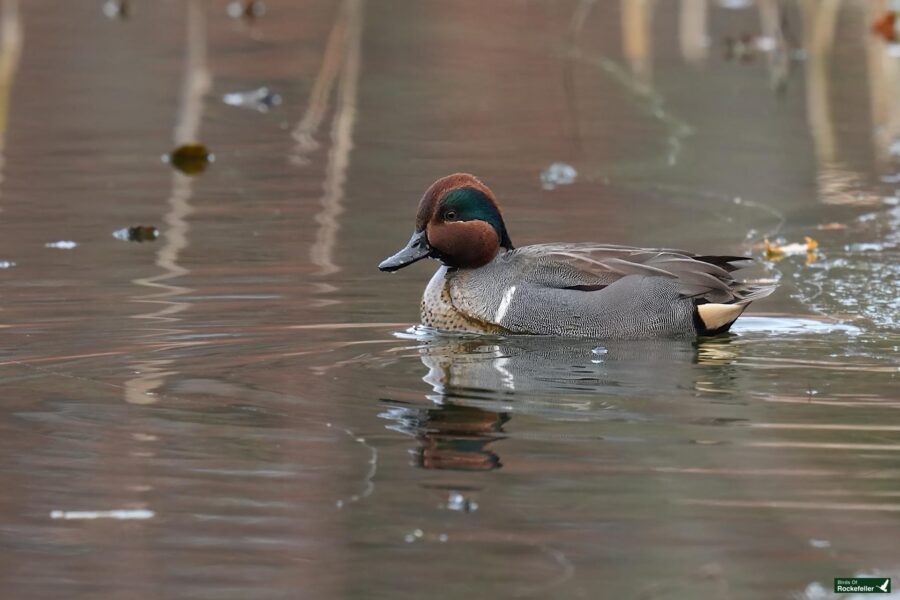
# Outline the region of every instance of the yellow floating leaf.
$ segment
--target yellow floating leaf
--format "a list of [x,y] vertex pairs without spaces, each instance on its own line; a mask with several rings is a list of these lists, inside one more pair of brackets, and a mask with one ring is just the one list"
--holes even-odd
[[770,243],[767,238],[764,242],[765,258],[772,260],[779,260],[784,257],[784,252],[782,248],[778,245],[774,243]]
[[767,259],[775,261],[780,260],[786,256],[806,254],[809,261],[815,260],[815,252],[818,247],[818,242],[813,238],[806,236],[803,243],[787,243],[783,245],[771,242],[767,238],[764,242],[764,252]]

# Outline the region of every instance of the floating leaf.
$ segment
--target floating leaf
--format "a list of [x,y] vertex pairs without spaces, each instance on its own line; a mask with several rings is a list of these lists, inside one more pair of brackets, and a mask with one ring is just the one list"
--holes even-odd
[[137,225],[139,226],[126,227],[113,232],[113,237],[123,241],[137,242],[154,241],[158,238],[159,232],[157,228],[152,226]]
[[167,162],[180,171],[188,175],[195,175],[201,173],[207,168],[208,164],[214,161],[214,155],[210,153],[204,145],[200,144],[185,144],[177,148],[169,154],[163,157],[163,161]]
[[872,32],[886,41],[890,43],[894,43],[898,41],[897,30],[897,13],[892,11],[886,11],[876,18],[872,25]]
[[818,242],[813,238],[806,236],[803,243],[795,243],[781,244],[770,242],[767,238],[764,242],[765,257],[770,260],[775,261],[780,260],[789,255],[794,255],[805,254],[807,258],[807,265],[816,259],[816,250],[818,247]]

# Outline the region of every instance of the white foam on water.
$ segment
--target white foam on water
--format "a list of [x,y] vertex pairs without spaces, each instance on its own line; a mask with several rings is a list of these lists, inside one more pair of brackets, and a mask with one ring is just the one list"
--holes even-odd
[[859,328],[851,325],[823,320],[800,317],[774,316],[743,316],[732,326],[731,331],[735,333],[767,333],[784,334],[807,333],[822,333],[843,332],[853,336],[862,333]]
[[49,248],[60,249],[72,249],[78,246],[76,242],[69,240],[61,240],[54,242],[46,243],[45,247]]
[[144,520],[153,518],[155,515],[155,511],[144,509],[118,509],[114,510],[88,511],[74,511],[54,510],[50,512],[51,519],[72,520],[90,520],[103,519],[126,520]]

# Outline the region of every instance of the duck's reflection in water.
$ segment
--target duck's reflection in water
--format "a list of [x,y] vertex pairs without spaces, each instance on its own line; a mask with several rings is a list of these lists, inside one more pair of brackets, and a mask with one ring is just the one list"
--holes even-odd
[[479,408],[449,403],[432,408],[421,408],[394,405],[382,416],[397,421],[391,428],[415,437],[418,445],[411,451],[414,465],[426,469],[480,471],[502,468],[501,460],[492,447],[493,442],[504,436],[503,426],[510,417],[506,413],[484,410]]
[[499,469],[503,464],[496,450],[496,442],[507,436],[504,428],[513,414],[536,416],[552,420],[637,422],[657,420],[647,402],[674,400],[679,394],[690,395],[728,392],[733,386],[731,366],[738,349],[727,336],[700,343],[668,340],[600,342],[595,340],[522,337],[500,339],[434,336],[423,339],[417,349],[428,372],[422,379],[433,389],[426,397],[433,405],[421,406],[386,399],[388,408],[381,416],[394,422],[388,427],[414,437],[418,444],[412,452],[414,466],[430,469],[481,470]]

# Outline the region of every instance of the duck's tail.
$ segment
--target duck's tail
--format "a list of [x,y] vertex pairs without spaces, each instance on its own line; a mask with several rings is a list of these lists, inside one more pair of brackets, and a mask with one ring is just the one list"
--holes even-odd
[[728,303],[708,303],[697,304],[695,308],[695,323],[699,335],[716,335],[728,331],[732,325],[741,315],[751,302],[766,297],[775,291],[776,285],[741,284],[735,290],[735,301]]

